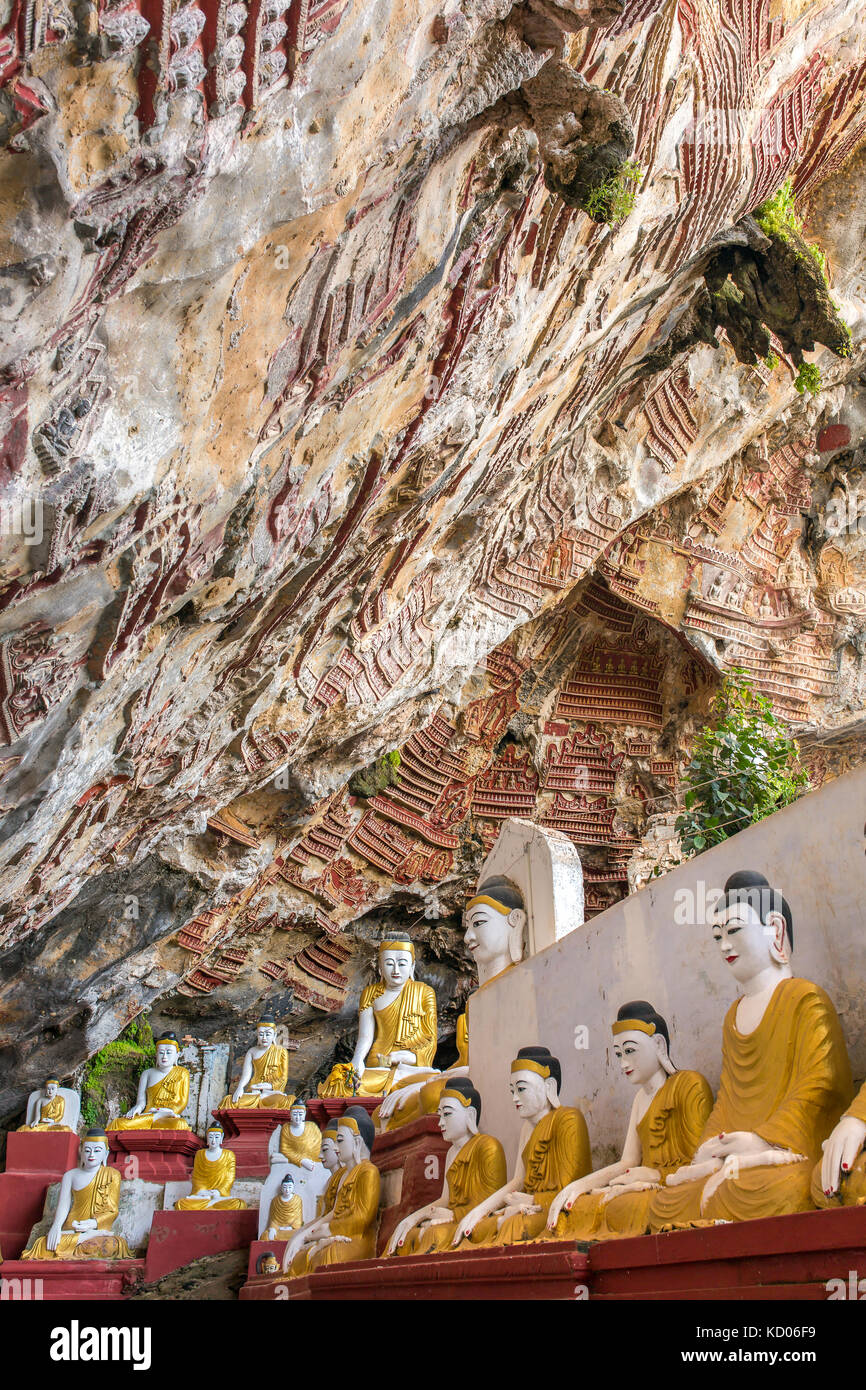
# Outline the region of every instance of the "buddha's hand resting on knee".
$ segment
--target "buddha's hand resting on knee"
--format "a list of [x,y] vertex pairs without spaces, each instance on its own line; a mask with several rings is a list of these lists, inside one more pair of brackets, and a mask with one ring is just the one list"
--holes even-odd
[[821,1187],[826,1196],[831,1196],[837,1192],[842,1175],[850,1171],[866,1142],[866,1123],[852,1116],[845,1116],[839,1122],[823,1145],[823,1156],[821,1168]]
[[554,1231],[559,1217],[562,1211],[570,1212],[578,1197],[586,1193],[590,1190],[586,1179],[579,1179],[568,1185],[557,1194],[550,1206],[547,1224],[547,1229]]

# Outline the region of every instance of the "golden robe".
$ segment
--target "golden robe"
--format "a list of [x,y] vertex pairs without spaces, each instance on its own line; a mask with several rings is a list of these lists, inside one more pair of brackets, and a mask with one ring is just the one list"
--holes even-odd
[[58,1094],[51,1100],[40,1101],[37,1108],[40,1118],[32,1125],[22,1125],[17,1132],[58,1132],[73,1133],[71,1127],[59,1123],[63,1117],[65,1109],[65,1098]]
[[322,1142],[322,1135],[317,1123],[308,1120],[304,1122],[303,1132],[298,1136],[293,1135],[289,1124],[281,1125],[279,1151],[288,1161],[299,1165],[304,1158],[314,1162],[319,1160]]
[[337,1191],[345,1169],[340,1164],[330,1176],[324,1192],[317,1198],[316,1215],[319,1218],[334,1208]]
[[[21,1255],[22,1260],[57,1259],[62,1260],[96,1258],[132,1258],[132,1254],[124,1238],[112,1235],[112,1227],[118,1215],[121,1175],[116,1169],[102,1166],[96,1170],[90,1183],[77,1190],[73,1189],[71,1206],[56,1249],[52,1251],[47,1248],[47,1236],[40,1236]],[[96,1220],[98,1229],[83,1234],[79,1240],[79,1234],[71,1229],[72,1221]]]
[[[175,1210],[246,1210],[246,1204],[243,1200],[229,1197],[236,1175],[236,1156],[231,1150],[224,1149],[216,1160],[209,1159],[206,1148],[196,1152],[193,1166],[191,1194],[175,1202]],[[207,1198],[195,1196],[199,1191],[215,1189],[221,1193],[222,1200],[211,1202]]]
[[[374,1009],[375,1034],[358,1089],[353,1093],[349,1080],[350,1064],[336,1064],[326,1082],[318,1087],[320,1097],[343,1097],[355,1094],[363,1096],[389,1094],[398,1068],[386,1060],[392,1051],[408,1051],[415,1055],[415,1065],[421,1068],[431,1068],[437,1047],[437,1014],[435,993],[431,987],[421,982],[410,979],[404,984],[396,998],[379,1012]],[[365,987],[361,994],[359,1014],[367,1008],[373,1008],[374,1003],[386,990],[383,982]]]
[[298,1229],[303,1225],[303,1211],[302,1200],[300,1194],[294,1194],[286,1201],[279,1193],[272,1199],[268,1217],[267,1229],[275,1230],[275,1239],[288,1238],[288,1233]]
[[740,1172],[724,1179],[700,1210],[705,1177],[652,1193],[648,1224],[654,1233],[668,1226],[685,1226],[717,1220],[740,1220],[812,1209],[810,1194],[811,1173],[822,1146],[850,1099],[852,1086],[847,1052],[836,1012],[825,991],[805,979],[791,978],[779,982],[756,1029],[744,1036],[736,1028],[737,999],[730,1007],[724,1019],[721,1078],[717,1100],[696,1146],[725,1132],[746,1131],[757,1133],[769,1146],[774,1144],[801,1156],[800,1160],[779,1165],[743,1166]]
[[289,1055],[287,1049],[274,1043],[259,1058],[252,1061],[252,1075],[247,1085],[267,1083],[273,1087],[272,1093],[245,1091],[236,1103],[229,1093],[221,1103],[220,1109],[260,1108],[267,1109],[289,1109],[296,1096],[286,1093],[289,1067]]
[[[712,1092],[705,1078],[695,1071],[678,1071],[669,1077],[653,1097],[645,1113],[636,1126],[641,1148],[641,1165],[658,1170],[661,1184],[669,1173],[688,1163],[698,1144],[713,1103]],[[643,1234],[647,1228],[650,1205],[654,1189],[622,1193],[609,1197],[616,1189],[604,1188],[578,1196],[570,1212],[561,1211],[554,1233],[547,1233],[548,1239],[601,1239],[618,1236]]]
[[[825,1196],[821,1182],[821,1173],[822,1161],[818,1160],[813,1171],[811,1195],[816,1206],[823,1209],[841,1206],[866,1206],[866,1147],[855,1159],[849,1174],[841,1173],[839,1190],[831,1197]],[[846,1112],[845,1116],[855,1118],[866,1124],[866,1082]]]
[[291,1266],[291,1277],[297,1277],[329,1265],[374,1257],[375,1253],[380,1187],[380,1173],[371,1161],[364,1160],[342,1176],[334,1203],[334,1213],[329,1222],[330,1234],[348,1237],[346,1241],[338,1241],[316,1250],[302,1250],[294,1259]]
[[[436,1115],[442,1092],[446,1087],[452,1074],[450,1070],[438,1075],[434,1075],[381,1125],[379,1109],[373,1113],[373,1118],[379,1128],[388,1131],[396,1129],[408,1124],[424,1115]],[[455,1041],[458,1051],[458,1059],[453,1068],[468,1066],[468,1030],[467,1015],[465,1011],[457,1020]],[[412,1078],[396,1083],[393,1090],[397,1091],[402,1087],[412,1084]]]
[[476,1226],[468,1240],[462,1242],[463,1249],[476,1245],[497,1246],[536,1239],[545,1231],[549,1207],[559,1190],[591,1171],[591,1153],[587,1127],[581,1111],[575,1108],[561,1107],[548,1112],[535,1126],[522,1152],[525,1173],[521,1190],[532,1195],[541,1210],[535,1213],[526,1213],[515,1209],[498,1225],[499,1213],[482,1219]]
[[503,1146],[492,1136],[479,1133],[472,1136],[461,1148],[447,1171],[448,1205],[454,1216],[454,1220],[441,1224],[414,1227],[396,1253],[400,1255],[420,1254],[450,1249],[452,1241],[460,1223],[471,1210],[504,1186],[507,1181],[507,1167]]
[[[145,1112],[135,1117],[119,1117],[106,1124],[106,1131],[145,1130],[189,1130],[189,1125],[180,1117],[189,1097],[189,1073],[187,1068],[175,1065],[164,1077],[146,1089]],[[174,1115],[169,1117],[163,1116],[158,1118],[146,1112],[165,1107],[174,1111]]]

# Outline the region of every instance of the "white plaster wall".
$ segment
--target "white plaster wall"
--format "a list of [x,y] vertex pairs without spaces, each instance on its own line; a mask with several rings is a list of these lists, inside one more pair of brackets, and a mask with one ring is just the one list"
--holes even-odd
[[[729,875],[740,868],[759,871],[784,894],[792,910],[794,929],[793,972],[825,987],[841,1016],[855,1079],[866,1073],[866,764],[664,876],[474,993],[469,1004],[469,1073],[483,1096],[482,1128],[501,1139],[512,1164],[519,1129],[508,1092],[510,1063],[520,1045],[543,1044],[559,1057],[563,1066],[562,1104],[577,1104],[587,1117],[595,1167],[619,1153],[634,1091],[621,1078],[612,1055],[610,1026],[621,1003],[647,998],[668,1021],[675,1064],[703,1072],[715,1091],[719,1079],[722,1020],[738,989],[711,936],[711,916],[703,924],[677,925],[678,890],[692,890],[699,908],[701,891],[720,889]],[[588,1029],[588,1047],[575,1047],[575,1029]]]

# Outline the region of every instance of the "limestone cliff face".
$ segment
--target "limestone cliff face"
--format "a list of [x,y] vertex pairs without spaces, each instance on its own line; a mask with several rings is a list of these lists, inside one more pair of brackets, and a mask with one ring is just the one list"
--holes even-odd
[[[414,924],[447,1021],[470,984],[455,915],[504,814],[526,815],[566,830],[580,847],[593,912],[635,883],[672,811],[677,769],[722,669],[743,664],[802,735],[817,780],[860,758],[866,568],[862,522],[866,34],[857,0],[387,0],[215,0],[9,4],[1,34],[0,503],[5,564],[0,600],[0,972],[0,1111],[11,1114],[48,1067],[66,1073],[146,1006],[194,1033],[225,1037],[246,1026],[265,994],[300,1040],[299,1083],[323,1065],[350,1024],[375,934],[386,923]],[[788,179],[829,268],[830,292],[806,252],[765,232],[749,215]],[[803,353],[821,369],[818,395],[794,389]]]

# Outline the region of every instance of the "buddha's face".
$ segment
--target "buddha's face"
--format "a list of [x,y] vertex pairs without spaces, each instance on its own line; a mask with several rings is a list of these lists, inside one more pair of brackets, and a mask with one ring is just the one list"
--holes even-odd
[[358,1136],[351,1129],[344,1125],[340,1125],[337,1130],[335,1142],[339,1161],[344,1167],[353,1167],[357,1161],[358,1146],[360,1141]]
[[334,1138],[332,1135],[328,1135],[323,1138],[320,1155],[320,1158],[323,1165],[329,1172],[333,1172],[334,1168],[338,1165],[339,1159]]
[[82,1166],[86,1170],[91,1171],[96,1169],[106,1161],[108,1154],[107,1144],[103,1141],[84,1140],[81,1149]]
[[166,1071],[172,1068],[176,1063],[178,1055],[178,1050],[176,1045],[172,1043],[158,1043],[156,1049],[156,1064],[158,1069]]
[[451,1097],[441,1099],[438,1106],[438,1120],[439,1128],[444,1140],[451,1145],[459,1142],[468,1136],[468,1117],[475,1112]]
[[472,955],[478,968],[492,965],[508,954],[509,938],[509,917],[499,912],[488,904],[478,903],[469,908],[464,915],[465,931],[465,945]]
[[743,985],[775,961],[780,962],[786,959],[783,914],[775,911],[767,912],[765,923],[749,902],[741,901],[721,906],[713,927],[713,936],[721,951],[722,956],[737,981]]
[[292,1106],[290,1110],[290,1121],[291,1125],[297,1128],[305,1123],[306,1115],[306,1110],[305,1106]]
[[264,1025],[260,1025],[257,1029],[257,1042],[260,1047],[269,1047],[274,1044],[276,1034],[274,1026]]
[[386,950],[380,954],[380,967],[383,981],[388,988],[401,988],[413,974],[414,964],[412,955],[408,951]]
[[45,1084],[45,1094],[48,1099],[51,1100],[55,1098],[58,1092],[58,1086],[56,1082],[50,1081]]
[[279,1272],[279,1266],[275,1256],[271,1254],[263,1258],[261,1265],[261,1273],[268,1275],[274,1274]]
[[206,1146],[208,1152],[214,1152],[220,1149],[223,1136],[222,1132],[218,1130],[208,1130],[206,1134]]
[[627,1081],[634,1086],[643,1085],[653,1077],[660,1068],[660,1055],[658,1047],[653,1038],[637,1030],[616,1034],[613,1050]]
[[547,1111],[549,1104],[544,1078],[532,1070],[512,1072],[510,1083],[510,1088],[514,1106],[521,1119],[531,1120]]
[[290,1199],[294,1194],[294,1185],[292,1177],[289,1177],[282,1180],[280,1187],[280,1194],[283,1199],[286,1200]]

